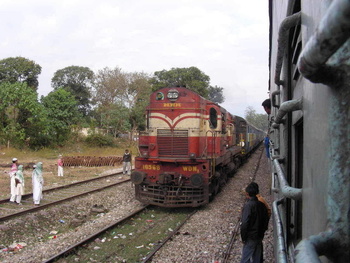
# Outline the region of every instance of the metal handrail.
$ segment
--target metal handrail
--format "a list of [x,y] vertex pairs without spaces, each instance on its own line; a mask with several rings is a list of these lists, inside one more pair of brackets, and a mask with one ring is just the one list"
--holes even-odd
[[284,197],[293,199],[294,200],[300,200],[302,197],[302,189],[291,187],[289,185],[286,179],[285,180],[285,176],[278,159],[274,159],[273,162],[274,166],[278,176],[278,181],[280,189],[280,191]]
[[285,243],[283,228],[283,224],[279,213],[278,206],[281,204],[283,204],[285,199],[284,198],[273,202],[272,207],[275,226],[277,237],[277,248],[276,246],[277,254],[277,262],[280,263],[287,263],[287,251]]
[[283,81],[280,78],[281,71],[283,62],[283,59],[288,41],[289,29],[298,25],[300,25],[301,21],[301,12],[299,12],[285,18],[281,25],[279,30],[278,45],[277,56],[275,74],[275,84],[279,85],[283,85]]
[[323,232],[316,235],[310,236],[310,237],[299,242],[295,250],[299,252],[295,256],[296,262],[305,263],[303,262],[314,263],[321,263],[319,256],[324,254],[327,249],[327,247],[331,247],[330,244],[336,244],[337,239],[341,237],[336,237],[336,233],[331,231]]
[[299,99],[286,101],[282,103],[279,109],[276,117],[274,122],[275,124],[279,124],[283,122],[283,117],[289,112],[297,111],[302,109],[302,98]]
[[350,31],[350,21],[349,17],[350,3],[348,0],[337,0],[332,2],[325,15],[322,19],[316,31],[306,44],[298,60],[298,69],[303,76],[313,82],[318,83],[325,83],[329,82],[330,76],[329,74],[324,74],[329,72],[329,70],[320,71],[326,64],[329,58],[349,39]]

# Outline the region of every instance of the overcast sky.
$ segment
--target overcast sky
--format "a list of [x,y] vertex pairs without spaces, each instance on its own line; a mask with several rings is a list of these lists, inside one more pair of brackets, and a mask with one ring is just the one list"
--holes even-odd
[[95,72],[106,67],[112,68],[119,67],[125,72],[143,72],[152,74],[156,71],[195,66],[210,77],[210,85],[224,87],[225,102],[221,105],[234,115],[243,116],[247,107],[251,106],[259,113],[265,113],[260,103],[268,97],[268,1],[260,0],[100,0],[0,0],[0,59],[21,56],[34,61],[42,67],[42,72],[39,77],[39,95],[46,95],[53,90],[51,86],[51,79],[57,70],[73,65],[88,67]]

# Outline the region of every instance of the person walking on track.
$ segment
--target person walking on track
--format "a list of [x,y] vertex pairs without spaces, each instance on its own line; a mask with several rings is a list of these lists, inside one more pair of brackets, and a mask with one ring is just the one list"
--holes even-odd
[[123,174],[126,174],[131,175],[131,161],[132,157],[131,154],[128,149],[126,149],[124,154],[123,157]]

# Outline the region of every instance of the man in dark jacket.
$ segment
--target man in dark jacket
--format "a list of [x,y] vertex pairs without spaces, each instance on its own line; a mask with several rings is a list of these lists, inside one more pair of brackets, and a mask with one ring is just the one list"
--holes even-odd
[[241,238],[244,245],[243,247],[241,263],[246,263],[251,262],[258,263],[262,262],[262,256],[261,258],[263,248],[262,243],[265,231],[267,230],[269,218],[266,206],[261,202],[260,202],[256,196],[258,194],[257,190],[255,186],[250,183],[246,188],[246,192],[248,200],[244,205],[242,213],[241,232]]
[[123,174],[127,174],[130,175],[131,173],[131,161],[132,157],[131,154],[128,149],[126,149],[124,154],[123,157]]

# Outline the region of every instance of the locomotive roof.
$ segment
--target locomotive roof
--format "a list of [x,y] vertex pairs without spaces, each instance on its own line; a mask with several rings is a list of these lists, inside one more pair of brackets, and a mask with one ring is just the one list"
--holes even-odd
[[238,116],[228,112],[228,111],[217,103],[213,102],[208,99],[205,98],[195,91],[192,90],[184,86],[169,86],[167,87],[163,87],[153,92],[154,93],[161,92],[159,91],[165,90],[176,89],[180,89],[185,90],[191,93],[195,94],[204,100],[213,104],[214,104],[220,108],[221,112],[226,112],[231,115],[231,116],[239,121],[244,121],[250,125],[251,126],[258,130],[261,130],[257,128],[242,117]]
[[205,98],[197,92],[190,89],[184,86],[169,86],[167,87],[163,87],[153,92],[154,93],[159,92],[165,89],[184,89],[189,92],[194,94],[200,97],[201,99],[206,100],[206,101],[216,105],[222,109],[226,111],[226,109],[225,109],[217,103],[210,100],[206,98]]

